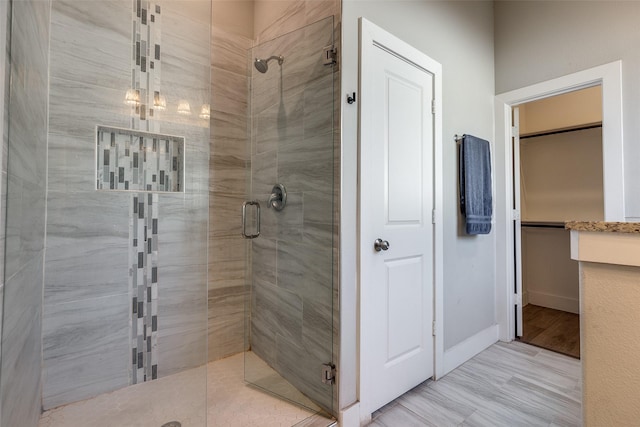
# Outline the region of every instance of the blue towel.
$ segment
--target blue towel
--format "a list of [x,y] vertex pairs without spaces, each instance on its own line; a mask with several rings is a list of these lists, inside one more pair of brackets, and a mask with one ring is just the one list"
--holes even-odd
[[483,234],[489,234],[491,230],[492,204],[491,166],[490,153],[490,145],[488,141],[469,135],[465,135],[460,145],[459,169],[460,173],[460,201],[461,211],[466,219],[466,233],[470,235]]

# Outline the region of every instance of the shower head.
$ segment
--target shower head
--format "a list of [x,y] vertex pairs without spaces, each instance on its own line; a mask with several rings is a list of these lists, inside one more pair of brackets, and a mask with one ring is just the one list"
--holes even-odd
[[266,73],[268,69],[268,62],[272,60],[273,59],[277,59],[279,65],[283,65],[282,64],[284,60],[283,56],[272,56],[267,59],[262,59],[256,58],[254,61],[254,65],[257,70],[262,73]]

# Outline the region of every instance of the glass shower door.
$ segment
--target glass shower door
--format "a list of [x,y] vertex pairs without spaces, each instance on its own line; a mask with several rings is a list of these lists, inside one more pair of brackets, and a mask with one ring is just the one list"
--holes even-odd
[[26,0],[12,2],[9,122],[6,174],[6,238],[0,393],[0,426],[36,426],[43,410],[43,423],[50,427],[87,425],[158,426],[171,422],[192,426],[207,426],[207,255],[208,233],[209,119],[197,113],[209,109],[211,6],[210,0],[116,0],[104,2],[67,0]]
[[[245,365],[245,380],[255,386],[312,410],[333,413],[333,384],[329,378],[333,361],[334,293],[333,264],[335,233],[333,219],[334,187],[334,75],[336,68],[331,58],[334,31],[333,16],[255,47],[249,53],[251,73],[250,107],[251,139],[251,174],[248,200],[260,204],[260,236],[247,240],[249,255],[247,274],[250,291],[246,306],[247,319]],[[248,234],[256,234],[256,205],[247,206]]]

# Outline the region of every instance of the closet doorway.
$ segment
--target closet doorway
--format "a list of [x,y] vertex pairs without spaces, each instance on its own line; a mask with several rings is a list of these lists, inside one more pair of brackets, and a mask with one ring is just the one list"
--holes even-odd
[[516,245],[520,247],[520,258],[516,257],[516,278],[522,290],[522,319],[516,319],[517,338],[521,341],[578,358],[580,357],[579,282],[578,263],[570,257],[570,231],[564,228],[565,220],[604,221],[603,159],[602,136],[602,87],[599,85],[519,105],[513,109],[518,137],[514,138],[514,198],[519,204],[520,220],[515,229]]

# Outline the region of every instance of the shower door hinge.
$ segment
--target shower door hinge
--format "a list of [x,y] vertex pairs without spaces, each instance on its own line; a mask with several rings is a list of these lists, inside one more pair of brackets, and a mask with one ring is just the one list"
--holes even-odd
[[327,363],[322,365],[322,383],[326,384],[330,384],[330,385],[335,383],[336,371],[335,365],[331,363]]
[[436,103],[435,99],[433,99],[431,104],[432,108],[432,114],[435,114],[436,112]]
[[328,45],[330,46],[325,46],[323,49],[323,64],[326,65],[333,65],[337,63],[337,48],[333,45]]
[[432,323],[432,336],[436,337],[436,322],[435,319]]

